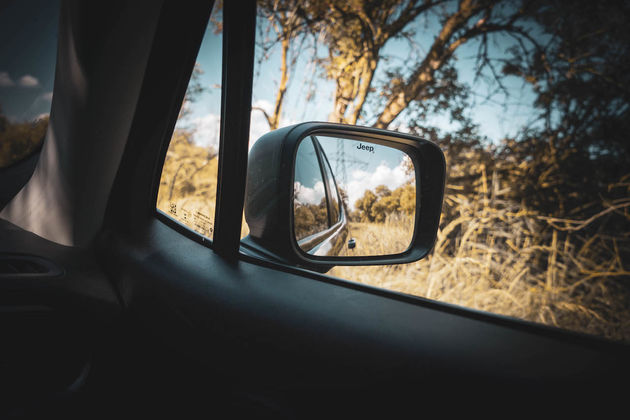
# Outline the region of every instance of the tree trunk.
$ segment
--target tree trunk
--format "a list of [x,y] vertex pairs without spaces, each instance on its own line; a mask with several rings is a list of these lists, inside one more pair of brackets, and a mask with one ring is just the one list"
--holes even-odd
[[273,114],[267,118],[270,130],[274,130],[278,128],[280,121],[284,97],[286,92],[289,75],[288,60],[288,53],[290,45],[290,41],[288,35],[282,38],[281,46],[282,50],[281,65],[281,76],[274,107]]
[[350,110],[350,115],[347,121],[349,124],[356,125],[367,97],[377,65],[378,61],[375,57],[370,56],[366,58],[366,68],[363,74],[354,107]]
[[451,42],[456,32],[464,28],[469,19],[480,11],[489,6],[473,0],[465,0],[460,3],[459,9],[447,19],[440,33],[433,43],[426,57],[415,70],[403,89],[389,99],[385,107],[373,125],[373,127],[386,129],[391,123],[412,101],[422,97],[422,91],[431,85],[434,81],[436,71],[446,64],[458,46],[464,43],[468,39],[462,36]]

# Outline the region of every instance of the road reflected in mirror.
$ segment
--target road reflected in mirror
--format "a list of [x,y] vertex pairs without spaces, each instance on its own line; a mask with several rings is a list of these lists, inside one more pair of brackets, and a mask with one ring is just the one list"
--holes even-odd
[[412,241],[416,208],[416,174],[413,162],[406,153],[398,149],[362,140],[317,135],[305,138],[301,142],[296,155],[294,177],[294,234],[299,247],[308,254],[331,257],[354,257],[399,254],[408,249]]

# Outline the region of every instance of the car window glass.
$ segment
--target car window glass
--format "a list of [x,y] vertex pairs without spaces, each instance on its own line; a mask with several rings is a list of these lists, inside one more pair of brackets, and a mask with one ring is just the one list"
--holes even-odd
[[7,167],[19,162],[39,150],[47,130],[52,100],[56,57],[57,34],[59,14],[59,1],[38,0],[11,1],[0,6],[0,91],[0,168]]
[[[448,303],[619,340],[630,341],[628,271],[630,224],[630,151],[628,139],[630,77],[626,2],[578,2],[571,8],[560,2],[499,1],[483,3],[472,13],[466,2],[449,0],[424,4],[418,9],[401,1],[367,7],[368,2],[258,2],[257,37],[250,138],[253,142],[266,132],[304,121],[323,121],[388,129],[416,135],[439,144],[446,156],[447,178],[438,239],[428,258],[415,263],[397,266],[334,266],[329,275]],[[339,187],[347,183],[361,167],[339,153],[326,153]],[[376,172],[369,183],[386,184],[396,177],[397,170]],[[337,162],[345,159],[348,172],[338,172]]]
[[220,10],[215,7],[205,33],[169,145],[162,171],[156,206],[159,211],[207,238],[213,238],[217,181],[221,99],[222,38]]
[[318,158],[312,139],[308,138],[302,141],[298,148],[295,164],[294,193],[294,229],[297,241],[325,230],[329,227],[328,214],[328,208],[326,198],[326,192]]

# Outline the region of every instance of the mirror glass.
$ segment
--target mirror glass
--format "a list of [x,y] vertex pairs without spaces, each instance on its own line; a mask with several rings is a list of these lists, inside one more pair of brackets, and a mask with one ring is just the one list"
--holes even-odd
[[401,150],[365,140],[313,135],[302,140],[298,146],[294,169],[293,219],[295,238],[301,249],[308,254],[331,257],[373,256],[398,254],[407,250],[411,243],[413,234],[416,208],[416,181],[414,164],[411,158]]

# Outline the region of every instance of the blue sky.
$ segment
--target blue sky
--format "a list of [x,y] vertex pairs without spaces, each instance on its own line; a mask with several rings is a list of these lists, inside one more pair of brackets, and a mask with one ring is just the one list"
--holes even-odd
[[0,83],[0,105],[3,114],[13,121],[31,120],[43,114],[49,113],[52,97],[57,45],[57,33],[59,10],[59,0],[14,0],[2,2],[0,6]]
[[[52,98],[56,53],[58,10],[58,0],[25,0],[3,3],[0,15],[0,36],[3,41],[0,47],[0,104],[4,114],[14,121],[31,120],[49,112]],[[532,91],[517,77],[507,78],[503,81],[510,94],[507,98],[501,92],[486,100],[488,92],[497,87],[475,79],[475,65],[476,43],[469,43],[458,49],[456,64],[460,81],[469,85],[473,93],[472,105],[467,111],[479,128],[480,134],[495,143],[504,137],[514,134],[533,120]],[[343,180],[336,160],[337,142],[322,140],[321,144],[325,149],[338,182],[349,193],[351,204],[367,189],[383,184],[393,189],[410,180],[403,170],[401,152],[375,145],[375,154],[355,149],[356,142],[344,142],[345,155],[364,162],[348,164]],[[322,70],[315,66],[313,59],[316,53],[312,47],[304,43],[298,60],[292,69],[280,125],[284,126],[306,121],[327,121],[333,103],[334,82],[320,76]],[[179,125],[196,128],[195,141],[202,146],[218,147],[220,126],[222,36],[210,22],[200,49],[197,60],[203,72],[199,80],[206,90],[191,107],[191,114]],[[271,112],[280,76],[280,51],[277,47],[262,61],[259,47],[257,51],[252,104]],[[437,21],[421,21],[412,48],[406,41],[392,40],[382,51],[389,65],[405,66],[413,63],[422,57],[437,31]],[[251,119],[250,144],[270,129],[260,110],[253,110]],[[427,123],[446,131],[456,130],[447,114],[431,115]],[[499,37],[490,46],[490,54],[500,58],[510,44],[506,38]],[[403,113],[390,127],[404,131],[409,117]],[[258,41],[265,36],[266,26],[259,26],[257,33]],[[319,58],[327,55],[326,49],[320,45],[317,51]],[[385,65],[377,70],[376,79],[382,78],[385,70]]]
[[[510,95],[499,92],[487,98],[489,92],[496,90],[498,85],[475,79],[477,42],[470,42],[457,49],[455,65],[458,71],[460,81],[470,86],[472,91],[471,106],[467,110],[468,114],[479,127],[479,133],[493,143],[498,143],[502,138],[514,135],[523,127],[533,123],[535,113],[532,105],[534,97],[530,86],[517,77],[509,77],[502,80]],[[317,69],[313,63],[314,50],[304,44],[296,64],[292,69],[282,114],[281,127],[304,121],[326,121],[332,107],[334,90],[334,83],[319,76],[321,69]],[[221,34],[215,34],[211,23],[207,30],[197,60],[204,72],[201,81],[208,90],[194,107],[188,123],[192,122],[198,127],[197,142],[203,145],[218,145],[218,129],[220,109],[221,57]],[[253,88],[253,105],[271,111],[280,77],[280,50],[276,47],[263,61],[259,60],[261,53],[258,47]],[[382,51],[390,65],[400,65],[411,62],[417,57],[421,57],[432,41],[438,24],[437,20],[427,20],[419,23],[414,45],[411,49],[406,41],[391,40]],[[261,111],[253,110],[251,120],[250,141],[254,141],[269,129]],[[512,43],[507,37],[497,36],[490,44],[490,54],[495,57],[504,57],[507,49]],[[447,132],[458,128],[450,122],[450,115],[445,113],[430,116],[427,123]],[[403,113],[390,127],[404,132],[408,116]],[[266,27],[260,25],[257,32],[257,42],[264,36]],[[321,44],[318,48],[319,58],[326,55],[326,49]],[[382,77],[385,66],[378,68],[376,78]],[[310,101],[306,99],[310,90],[314,95]]]
[[[384,185],[393,190],[410,181],[415,181],[414,176],[407,173],[404,163],[408,158],[407,154],[399,150],[389,147],[355,140],[324,136],[317,136],[318,140],[325,152],[338,185],[346,191],[350,208],[354,209],[354,203],[363,196],[366,190],[373,190],[380,185]],[[343,159],[338,159],[340,148],[343,148]]]
[[[0,104],[4,114],[14,121],[29,120],[49,112],[52,94],[56,53],[58,11],[58,0],[15,0],[2,3],[0,10],[0,36],[3,41],[0,47]],[[497,93],[489,101],[484,98],[489,90],[496,87],[474,79],[476,43],[470,43],[458,49],[456,65],[461,81],[470,85],[474,94],[473,104],[468,111],[474,122],[480,125],[480,133],[494,143],[507,135],[514,135],[521,127],[531,123],[533,114],[531,89],[518,78],[506,78],[505,83],[510,92],[509,98]],[[333,101],[334,83],[319,76],[319,71],[311,60],[314,54],[312,48],[303,46],[299,60],[292,71],[281,121],[282,126],[304,121],[327,121]],[[197,143],[208,146],[217,145],[220,108],[221,60],[221,34],[214,34],[214,26],[209,24],[197,60],[204,72],[200,80],[207,90],[193,106],[191,116],[181,124],[193,124],[198,128]],[[271,111],[279,79],[280,55],[277,47],[263,62],[256,60],[253,93],[253,104]],[[420,23],[414,47],[410,48],[406,41],[392,40],[383,51],[390,63],[399,64],[409,62],[422,55],[434,36],[437,23],[427,20]],[[253,110],[251,122],[251,139],[254,140],[269,130],[261,111]],[[428,123],[447,131],[453,129],[449,115],[432,115]],[[491,54],[501,56],[509,44],[504,37],[491,45]],[[405,132],[406,122],[404,113],[391,126]],[[262,37],[266,28],[260,25],[257,37]],[[320,57],[327,53],[320,45],[318,51]],[[310,101],[305,100],[310,90],[314,95]],[[377,79],[383,71],[383,67],[377,71]]]

